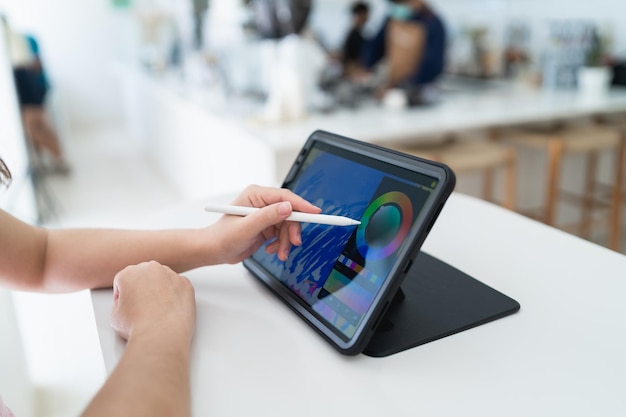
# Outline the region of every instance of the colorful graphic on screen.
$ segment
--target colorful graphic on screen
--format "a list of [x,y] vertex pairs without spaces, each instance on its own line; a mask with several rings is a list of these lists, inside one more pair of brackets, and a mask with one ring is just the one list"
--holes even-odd
[[397,250],[408,235],[413,220],[413,207],[407,195],[398,191],[392,191],[380,196],[369,205],[365,211],[356,232],[357,247],[361,255],[373,260],[385,258],[389,256]]
[[344,247],[340,256],[335,263],[332,271],[317,296],[318,300],[312,308],[328,321],[340,329],[345,336],[353,337],[361,321],[373,303],[396,260],[398,252],[407,238],[412,224],[430,195],[432,189],[423,184],[411,184],[389,176],[383,176],[363,213],[360,226],[356,229]]
[[389,174],[382,169],[359,163],[335,148],[330,152],[320,146],[311,150],[298,174],[288,187],[294,192],[321,208],[324,213],[340,215],[362,220],[361,226],[339,227],[309,223],[302,224],[302,246],[292,248],[287,261],[282,262],[275,255],[266,253],[263,246],[254,255],[254,259],[294,294],[310,306],[320,319],[326,321],[344,338],[352,338],[386,281],[413,224],[436,184],[431,177],[416,173],[411,173],[412,180]]

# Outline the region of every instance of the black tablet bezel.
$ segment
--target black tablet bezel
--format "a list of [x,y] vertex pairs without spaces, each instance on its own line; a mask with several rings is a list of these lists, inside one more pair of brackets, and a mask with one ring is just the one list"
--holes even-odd
[[455,186],[455,175],[449,167],[439,163],[426,160],[368,143],[345,137],[324,131],[318,130],[309,137],[296,159],[285,179],[282,186],[288,188],[296,176],[308,153],[318,142],[397,167],[436,178],[438,183],[433,192],[432,197],[428,199],[415,221],[406,239],[413,243],[404,245],[397,255],[397,259],[370,308],[364,316],[353,337],[348,339],[320,318],[306,302],[288,288],[253,257],[247,259],[242,263],[257,278],[266,285],[284,302],[337,349],[343,354],[354,355],[362,352],[396,293],[403,279],[444,204]]

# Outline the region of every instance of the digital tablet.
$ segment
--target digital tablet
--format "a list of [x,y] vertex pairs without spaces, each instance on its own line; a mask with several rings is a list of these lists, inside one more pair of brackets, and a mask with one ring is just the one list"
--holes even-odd
[[444,165],[327,132],[317,130],[307,140],[282,185],[321,208],[322,213],[345,216],[362,221],[360,225],[344,227],[307,223],[302,223],[302,246],[292,248],[287,261],[283,262],[274,255],[267,254],[263,246],[243,264],[307,323],[342,353],[354,355],[363,351],[401,284],[429,231],[454,187],[455,177],[452,171]]

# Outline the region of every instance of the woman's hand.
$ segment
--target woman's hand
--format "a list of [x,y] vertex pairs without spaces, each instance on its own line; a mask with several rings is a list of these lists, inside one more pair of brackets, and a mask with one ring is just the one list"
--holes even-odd
[[181,276],[169,268],[153,261],[127,267],[116,275],[113,283],[114,293],[114,304],[111,317],[111,325],[121,336],[128,340],[136,336],[148,335],[180,340],[188,344],[191,342],[195,325],[195,295],[193,287],[187,278]]
[[195,325],[195,303],[194,290],[190,282],[169,268],[153,261],[127,267],[116,274],[114,281],[114,304],[111,319],[112,327],[128,341],[118,364],[82,415],[84,417],[117,416],[191,416],[190,359],[190,347]]
[[233,205],[257,207],[263,209],[244,217],[224,215],[218,222],[206,229],[214,243],[216,263],[235,263],[240,262],[252,255],[267,241],[273,241],[266,247],[267,253],[276,253],[280,260],[286,261],[292,245],[301,246],[301,227],[299,222],[284,221],[293,211],[312,213],[320,213],[321,209],[315,206],[287,189],[262,187],[251,184],[232,203]]

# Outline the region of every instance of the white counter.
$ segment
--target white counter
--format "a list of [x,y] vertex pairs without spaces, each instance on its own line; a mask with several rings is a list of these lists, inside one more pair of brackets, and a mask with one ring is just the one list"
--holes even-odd
[[228,100],[216,91],[189,88],[172,78],[154,78],[136,70],[124,70],[120,74],[124,87],[129,123],[134,136],[140,138],[172,183],[190,199],[201,198],[207,195],[238,191],[250,183],[276,184],[281,182],[300,148],[310,134],[318,128],[365,141],[384,145],[394,142],[417,142],[430,136],[512,125],[570,119],[606,114],[626,112],[626,89],[612,90],[608,95],[588,97],[573,91],[546,91],[505,84],[489,85],[485,88],[456,88],[445,93],[438,104],[404,110],[391,110],[372,104],[367,104],[355,110],[344,109],[328,114],[312,114],[301,121],[277,124],[265,124],[254,121],[254,114],[260,112],[261,104],[234,98]]
[[[196,333],[192,348],[192,399],[194,416],[379,416],[383,415],[408,416],[626,416],[626,319],[626,303],[622,302],[626,289],[626,257],[474,198],[453,193],[422,249],[520,302],[521,310],[513,315],[385,358],[343,357],[260,284],[240,264],[196,269],[186,274],[194,284],[198,306]],[[121,356],[125,345],[109,326],[112,297],[111,289],[91,292],[106,369],[110,373]],[[200,201],[151,219],[153,227],[198,227],[218,217],[204,212]]]
[[18,416],[33,416],[36,408],[35,401],[36,397],[35,390],[28,367],[27,359],[25,354],[23,337],[20,331],[19,321],[14,301],[14,294],[10,291],[0,288],[0,333],[2,342],[0,342],[0,385],[0,396],[8,407]]

